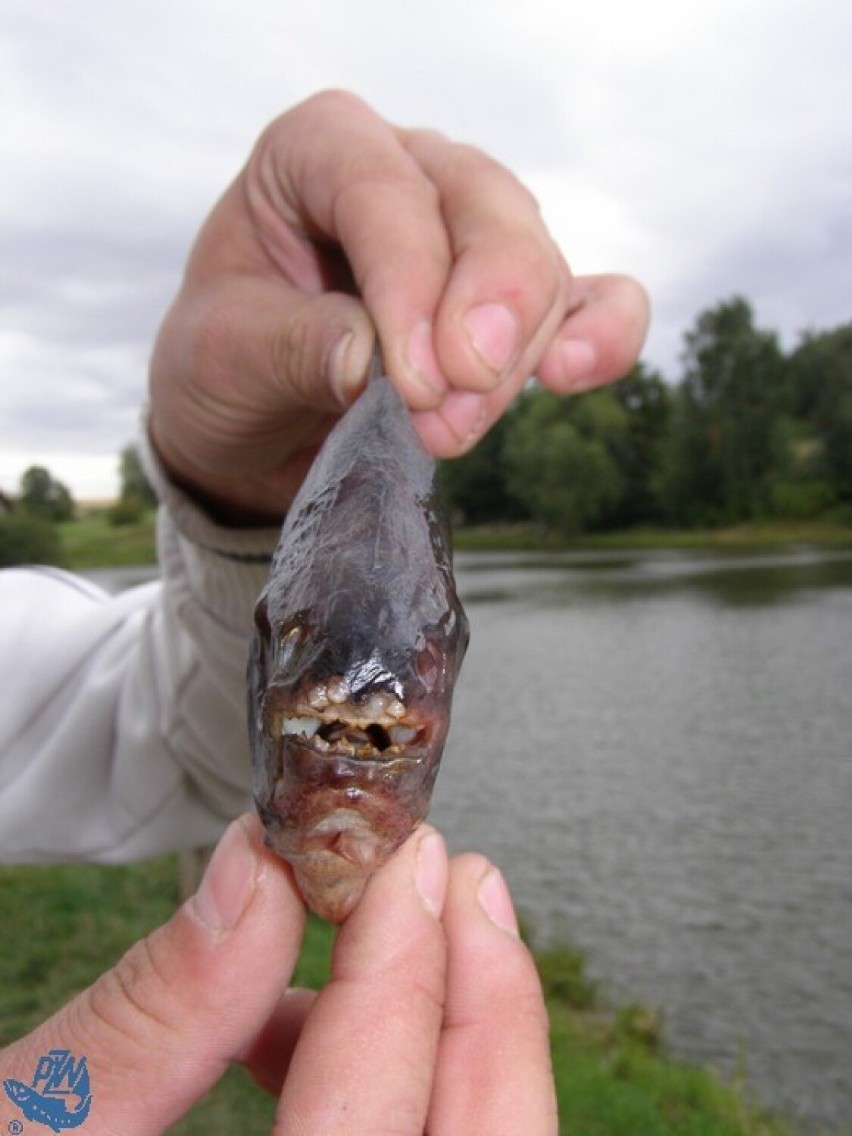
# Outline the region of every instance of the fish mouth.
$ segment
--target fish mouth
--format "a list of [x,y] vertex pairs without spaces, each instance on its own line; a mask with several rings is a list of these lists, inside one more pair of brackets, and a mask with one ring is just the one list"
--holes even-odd
[[274,739],[280,739],[287,745],[308,748],[317,755],[359,762],[377,762],[384,765],[421,760],[426,753],[430,736],[430,724],[411,711],[395,693],[384,690],[374,690],[364,695],[354,696],[344,676],[335,676],[327,680],[314,683],[284,707],[272,707],[266,716],[268,733]]
[[357,901],[370,875],[397,849],[426,814],[446,732],[446,720],[427,706],[406,704],[400,687],[352,691],[344,676],[338,675],[294,689],[270,687],[262,714],[267,760],[255,773],[255,802],[265,827],[267,844],[292,864],[301,893],[313,910],[333,922],[340,922]]

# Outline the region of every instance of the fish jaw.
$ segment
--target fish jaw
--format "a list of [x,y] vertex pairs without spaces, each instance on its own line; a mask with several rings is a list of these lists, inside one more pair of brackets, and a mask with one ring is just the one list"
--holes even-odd
[[371,874],[389,858],[427,814],[449,721],[439,713],[409,710],[397,697],[383,690],[370,694],[357,705],[337,702],[317,711],[316,695],[282,703],[273,687],[265,703],[261,730],[263,759],[255,765],[254,796],[266,833],[266,842],[292,865],[300,891],[311,909],[330,922],[340,923],[357,903]]

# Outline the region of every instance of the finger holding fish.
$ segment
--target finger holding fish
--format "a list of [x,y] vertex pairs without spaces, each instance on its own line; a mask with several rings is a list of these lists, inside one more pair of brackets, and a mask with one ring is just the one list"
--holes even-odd
[[527,362],[511,378],[494,389],[484,393],[458,389],[449,391],[438,408],[413,413],[415,428],[429,452],[444,458],[457,457],[477,443],[509,407],[532,373],[551,390],[561,394],[580,393],[609,383],[624,375],[636,361],[647,331],[649,312],[647,295],[640,284],[627,276],[611,275],[581,276],[572,278],[568,310],[552,332],[546,342],[538,344]]
[[324,435],[364,387],[376,330],[389,368],[409,408],[418,415],[418,431],[431,453],[450,457],[468,449],[497,418],[529,375],[537,370],[551,386],[567,388],[580,360],[587,385],[607,381],[629,366],[640,345],[646,305],[640,289],[613,276],[588,285],[571,275],[530,194],[508,170],[485,155],[434,133],[394,127],[350,93],[324,91],[285,113],[265,130],[239,175],[214,208],[195,244],[180,291],[162,327],[152,356],[150,431],[155,446],[173,478],[228,524],[257,523],[282,517]]
[[428,1128],[429,1133],[482,1132],[494,1136],[554,1136],[558,1130],[557,1110],[550,1056],[548,1017],[536,968],[531,953],[520,938],[512,899],[502,873],[481,855],[466,854],[452,858],[442,918],[449,948],[443,1021],[434,1078]]
[[532,957],[518,936],[512,901],[500,872],[482,856],[462,855],[448,859],[440,835],[424,824],[373,877],[356,907],[339,931],[333,953],[331,977],[299,1022],[298,1040],[293,1035],[294,1014],[287,1008],[280,1016],[283,1034],[267,1033],[263,1065],[268,1089],[281,1092],[274,1131],[277,1136],[308,1132],[377,1132],[445,1134],[483,1132],[496,1135],[554,1136],[558,1128],[554,1088],[549,1059],[547,1015]]
[[274,1136],[307,1132],[367,1132],[390,1131],[422,1136],[431,1093],[433,1071],[441,1029],[446,961],[445,939],[440,920],[449,869],[443,840],[435,831],[424,825],[372,879],[361,900],[339,932],[333,953],[331,979],[319,994],[302,1029],[279,1103]]

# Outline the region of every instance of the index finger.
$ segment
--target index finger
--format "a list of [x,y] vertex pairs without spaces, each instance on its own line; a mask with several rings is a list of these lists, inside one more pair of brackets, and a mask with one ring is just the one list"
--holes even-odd
[[550,1063],[547,1014],[533,958],[519,936],[510,897],[501,873],[480,855],[464,855],[453,859],[443,919],[448,938],[447,997],[428,1130],[438,1136],[461,1132],[480,1132],[495,1136],[555,1136],[558,1130],[555,1090]]
[[318,996],[303,1027],[279,1103],[275,1136],[340,1132],[423,1136],[441,1021],[444,990],[445,946],[440,920],[446,877],[446,854],[440,836],[424,826],[371,878],[361,902],[340,930],[333,955],[331,980]]

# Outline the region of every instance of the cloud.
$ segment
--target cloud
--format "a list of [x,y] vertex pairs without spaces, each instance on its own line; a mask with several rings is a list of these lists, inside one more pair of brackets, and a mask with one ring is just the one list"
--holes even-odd
[[830,326],[850,319],[852,159],[852,28],[845,0],[696,0],[687,6],[666,0],[603,0],[582,7],[549,0],[491,0],[406,6],[383,0],[335,0],[307,5],[268,0],[132,0],[119,6],[80,0],[72,7],[1,0],[0,101],[7,108],[0,143],[0,274],[0,485],[10,487],[9,455],[55,454],[70,466],[54,471],[76,485],[72,467],[93,473],[87,456],[115,454],[135,431],[150,339],[177,285],[188,246],[210,205],[238,169],[259,129],[278,112],[323,86],[349,86],[396,122],[430,125],[487,149],[530,183],[565,254],[578,270],[625,269],[644,279],[650,290],[656,318],[645,357],[674,379],[681,336],[700,310],[737,291],[750,298],[763,325],[777,328],[789,344],[803,327]]

